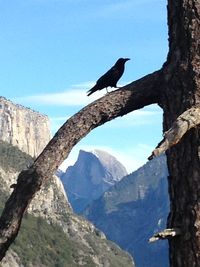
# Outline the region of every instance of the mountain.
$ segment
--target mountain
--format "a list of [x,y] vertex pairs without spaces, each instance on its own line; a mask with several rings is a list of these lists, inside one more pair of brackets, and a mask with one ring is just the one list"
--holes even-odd
[[71,204],[75,212],[80,213],[83,211],[86,206],[99,197],[107,190],[116,183],[119,182],[122,177],[127,174],[125,167],[114,157],[106,152],[99,150],[95,150],[92,152],[88,152],[80,150],[77,161],[74,165],[67,168],[66,172],[61,175],[60,177],[68,196],[69,201]]
[[119,182],[109,189],[98,199],[93,202],[84,212],[85,216],[98,228],[106,234],[107,238],[117,243],[122,248],[133,255],[137,267],[168,267],[168,256],[167,241],[160,241],[149,244],[148,240],[154,233],[166,228],[166,221],[169,209],[169,205],[167,185],[167,178],[168,174],[165,156],[161,156],[147,163],[135,172],[125,177]]
[[38,156],[44,148],[49,141],[51,137],[50,127],[50,123],[48,117],[44,115],[30,109],[14,103],[4,97],[0,97],[0,140],[1,140],[18,147],[22,151],[34,157]]
[[[127,253],[123,251],[116,245],[112,242],[107,240],[102,232],[97,229],[85,219],[73,213],[71,206],[68,201],[64,188],[59,178],[54,175],[42,187],[30,204],[28,210],[24,216],[20,232],[0,265],[2,267],[70,267],[87,266],[93,267],[114,266],[119,267],[134,266],[132,257]],[[9,101],[5,100],[7,107],[2,109],[6,112],[9,111],[9,115],[0,112],[0,119],[5,131],[11,130],[11,134],[6,133],[0,134],[0,211],[2,211],[5,202],[12,190],[11,185],[16,182],[16,179],[20,171],[27,168],[33,161],[32,156],[37,155],[48,140],[47,132],[50,132],[47,126],[40,144],[40,134],[42,134],[37,125],[44,120],[41,114],[41,121],[39,114],[20,106],[16,105]],[[1,139],[2,136],[7,136],[6,142]],[[24,129],[27,129],[27,135],[24,135]],[[15,132],[16,128],[18,132],[15,139]],[[16,146],[12,146],[16,138]],[[39,121],[36,124],[35,120],[37,117]],[[28,130],[30,125],[32,127],[28,133]],[[38,135],[33,135],[38,131]],[[19,118],[27,118],[23,120]],[[19,108],[19,113],[16,109]],[[22,130],[22,135],[19,134]]]

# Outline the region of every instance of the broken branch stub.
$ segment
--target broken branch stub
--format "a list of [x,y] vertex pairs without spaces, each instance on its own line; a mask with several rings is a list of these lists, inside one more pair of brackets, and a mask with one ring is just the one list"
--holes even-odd
[[182,138],[190,129],[195,127],[199,125],[200,123],[200,107],[199,105],[191,108],[182,113],[176,120],[168,131],[164,133],[164,137],[162,141],[160,142],[156,148],[148,158],[150,160],[160,155],[176,144],[179,143]]

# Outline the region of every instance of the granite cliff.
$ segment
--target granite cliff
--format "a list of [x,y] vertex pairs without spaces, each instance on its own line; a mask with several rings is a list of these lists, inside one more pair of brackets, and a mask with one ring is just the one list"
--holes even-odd
[[80,150],[77,160],[74,165],[67,168],[66,172],[61,174],[61,179],[68,196],[70,204],[72,205],[74,212],[81,213],[87,205],[88,205],[94,200],[98,198],[113,185],[120,181],[123,176],[127,175],[127,172],[125,168],[115,157],[104,151],[99,150],[95,150],[91,152]]
[[8,143],[18,147],[21,150],[34,157],[38,156],[47,144],[51,137],[50,129],[50,125],[48,117],[30,109],[24,107],[20,105],[15,104],[9,100],[3,97],[0,97],[0,140],[8,142]]

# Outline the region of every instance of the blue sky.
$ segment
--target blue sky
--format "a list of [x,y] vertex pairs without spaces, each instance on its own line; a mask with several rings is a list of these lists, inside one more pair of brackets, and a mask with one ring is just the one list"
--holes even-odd
[[[132,59],[126,63],[126,71],[118,84],[122,85],[137,79],[160,68],[165,61],[168,49],[167,37],[166,6],[166,0],[35,0],[16,0],[4,1],[0,0],[0,85],[1,95],[15,102],[31,108],[45,114],[50,117],[53,133],[63,124],[66,119],[81,109],[85,105],[105,94],[105,89],[87,98],[86,91],[94,84],[96,80],[112,66],[119,57],[128,57]],[[145,163],[152,150],[162,138],[162,112],[157,106],[149,106],[142,110],[137,111],[108,123],[101,127],[94,130],[73,149],[67,164],[72,164],[77,157],[79,149],[90,150],[96,148],[103,149],[113,154],[127,167],[128,171],[132,171]]]

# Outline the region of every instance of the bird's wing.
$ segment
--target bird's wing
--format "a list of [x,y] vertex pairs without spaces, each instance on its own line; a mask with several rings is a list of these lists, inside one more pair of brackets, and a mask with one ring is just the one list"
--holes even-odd
[[117,81],[118,81],[122,74],[120,72],[116,67],[113,67],[109,70],[102,76],[97,80],[97,85],[100,87],[104,88],[110,86],[116,86]]

